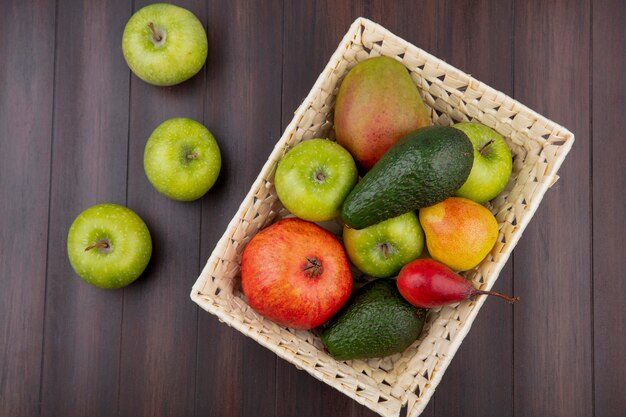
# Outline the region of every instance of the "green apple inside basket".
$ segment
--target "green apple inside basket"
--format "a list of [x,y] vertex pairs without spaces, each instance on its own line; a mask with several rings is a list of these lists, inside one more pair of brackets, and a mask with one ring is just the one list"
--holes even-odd
[[[334,111],[339,86],[350,69],[369,58],[383,56],[392,58],[406,67],[424,102],[429,123],[436,126],[450,126],[460,122],[474,122],[487,126],[503,136],[513,157],[512,173],[505,189],[485,205],[498,223],[496,243],[479,265],[463,274],[479,292],[490,290],[546,191],[557,179],[557,171],[575,140],[571,132],[508,97],[394,35],[379,25],[359,17],[352,25],[275,147],[253,185],[219,241],[191,292],[191,298],[204,309],[293,364],[383,416],[398,416],[403,407],[407,407],[407,416],[416,417],[422,412],[486,298],[478,297],[429,310],[419,338],[401,352],[372,359],[337,360],[327,352],[318,332],[282,326],[262,316],[247,303],[242,291],[241,264],[244,248],[257,233],[280,219],[308,208],[285,201],[294,213],[290,213],[282,204],[277,195],[275,177],[278,164],[288,151],[303,141],[316,138],[335,138]],[[424,245],[415,216],[404,216],[394,226],[407,230],[406,247]],[[322,222],[325,228],[340,237],[342,230],[339,221]],[[356,179],[355,167],[343,171],[348,180],[344,188],[351,188]],[[371,268],[376,274],[376,266],[363,259],[355,259],[361,270]],[[319,266],[312,259],[310,273],[320,273]],[[367,241],[368,236],[350,236],[351,241]],[[316,206],[313,211],[334,211],[332,207]],[[320,145],[311,140],[308,147]],[[342,288],[346,298],[350,289]],[[365,157],[358,163],[368,165]],[[405,260],[401,257],[397,262],[401,265]]]

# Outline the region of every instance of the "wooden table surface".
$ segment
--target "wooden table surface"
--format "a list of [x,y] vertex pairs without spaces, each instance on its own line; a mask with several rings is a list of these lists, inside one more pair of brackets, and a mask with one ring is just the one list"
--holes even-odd
[[[578,416],[617,417],[626,415],[626,279],[623,275],[626,255],[626,183],[624,125],[626,101],[626,7],[622,0],[547,1],[543,0],[304,1],[176,0],[206,24],[210,50],[207,65],[196,77],[174,88],[156,88],[131,75],[121,53],[121,35],[127,19],[147,1],[2,0],[0,58],[0,416],[221,416],[374,416],[372,412],[293,366],[198,308],[189,298],[191,286],[292,115],[354,19],[363,15],[574,131],[577,140],[560,171],[561,179],[547,194],[498,281],[495,289],[522,297],[516,306],[488,299],[423,416]],[[76,278],[66,257],[66,235],[72,220],[85,208],[104,201],[130,206],[147,222],[155,241],[152,262],[143,277],[126,289],[111,291],[97,289]],[[159,123],[172,116],[188,116],[204,123],[215,135],[223,152],[223,170],[216,186],[201,200],[191,203],[172,202],[158,194],[144,176],[142,158],[146,139]]]

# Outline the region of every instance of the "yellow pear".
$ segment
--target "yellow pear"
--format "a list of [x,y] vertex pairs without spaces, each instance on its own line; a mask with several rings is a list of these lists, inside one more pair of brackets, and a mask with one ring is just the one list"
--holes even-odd
[[465,271],[473,268],[483,260],[494,246],[498,236],[498,223],[492,213],[485,207],[468,199],[457,197],[451,197],[435,205],[420,209],[419,217],[426,239],[427,248],[432,258],[457,271]]

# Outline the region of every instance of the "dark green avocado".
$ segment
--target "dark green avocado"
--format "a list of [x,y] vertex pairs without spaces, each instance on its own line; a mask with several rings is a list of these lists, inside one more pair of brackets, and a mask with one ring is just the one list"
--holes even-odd
[[396,353],[401,352],[414,342],[420,335],[425,320],[426,310],[416,308],[409,304],[400,294],[393,279],[379,279],[369,283],[360,289],[349,302],[329,323],[322,332],[322,341],[331,355],[338,360],[361,359],[387,356]]
[[408,134],[387,151],[376,164],[355,187],[344,201],[341,214],[343,221],[352,228],[361,229],[402,214],[438,203],[451,196],[461,187],[468,177],[472,167],[474,155],[472,144],[465,133],[452,127],[434,126],[419,129]]

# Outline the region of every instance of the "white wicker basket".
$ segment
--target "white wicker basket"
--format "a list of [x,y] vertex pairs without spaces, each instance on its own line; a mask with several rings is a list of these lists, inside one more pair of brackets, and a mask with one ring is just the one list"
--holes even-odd
[[379,25],[359,17],[352,25],[275,147],[264,167],[213,252],[191,292],[191,298],[204,309],[290,362],[383,416],[398,416],[402,407],[408,406],[407,416],[416,417],[422,412],[470,327],[486,297],[430,311],[422,337],[401,354],[370,360],[336,361],[324,351],[320,340],[314,333],[284,328],[260,316],[246,304],[240,289],[240,257],[245,245],[255,233],[286,213],[276,195],[273,179],[277,163],[287,150],[303,140],[318,137],[333,138],[332,123],[334,101],[340,82],[350,68],[369,57],[384,55],[395,58],[408,68],[428,107],[434,124],[449,125],[461,121],[475,120],[496,130],[506,138],[514,158],[513,174],[505,191],[488,205],[498,220],[500,228],[499,239],[492,251],[478,267],[465,275],[482,289],[490,289],[537,208],[545,192],[558,179],[556,172],[573,144],[574,136],[569,131],[510,98],[394,35]]

